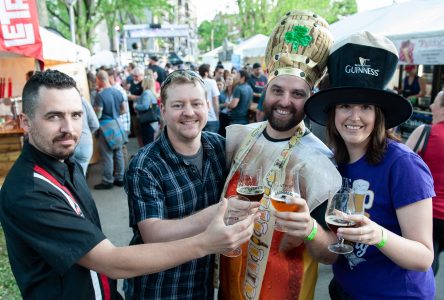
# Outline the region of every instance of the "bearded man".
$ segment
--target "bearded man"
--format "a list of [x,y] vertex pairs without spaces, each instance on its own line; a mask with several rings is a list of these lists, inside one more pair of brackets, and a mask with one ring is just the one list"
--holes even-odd
[[[333,41],[326,21],[314,13],[303,11],[293,11],[286,14],[274,30],[270,38],[265,55],[269,77],[264,104],[264,111],[268,122],[243,125],[234,125],[227,127],[227,144],[226,148],[227,162],[232,167],[224,189],[224,195],[229,196],[236,193],[236,187],[239,176],[239,166],[246,164],[253,168],[263,168],[263,183],[265,192],[261,202],[262,217],[256,222],[254,234],[248,245],[243,246],[244,257],[230,258],[221,257],[220,284],[220,295],[223,300],[260,299],[313,299],[317,275],[317,263],[312,257],[323,260],[318,254],[320,249],[327,246],[320,243],[320,236],[324,231],[317,232],[317,223],[326,227],[324,219],[325,204],[330,191],[337,191],[341,185],[341,178],[331,160],[332,152],[304,126],[304,103],[310,97],[313,88],[324,72],[329,50]],[[298,172],[301,197],[297,201],[299,208],[296,212],[276,213],[269,199],[271,189],[277,178],[283,178],[293,172]],[[289,228],[285,233],[274,231],[275,224]]]

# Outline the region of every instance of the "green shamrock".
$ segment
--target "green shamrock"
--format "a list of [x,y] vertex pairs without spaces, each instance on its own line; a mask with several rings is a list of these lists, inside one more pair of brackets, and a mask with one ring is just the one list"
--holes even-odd
[[285,42],[289,43],[293,43],[293,49],[297,51],[297,50],[299,46],[300,45],[305,47],[309,45],[313,38],[308,34],[309,30],[307,27],[303,26],[294,26],[292,30],[285,33]]

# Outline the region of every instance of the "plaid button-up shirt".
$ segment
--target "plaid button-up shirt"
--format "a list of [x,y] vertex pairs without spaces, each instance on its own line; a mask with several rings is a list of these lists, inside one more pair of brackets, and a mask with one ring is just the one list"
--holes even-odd
[[[184,160],[171,146],[165,129],[158,140],[141,149],[131,161],[129,168],[126,174],[126,183],[125,187],[128,197],[130,220],[130,225],[133,229],[134,234],[131,244],[143,244],[137,223],[149,218],[170,219],[177,219],[186,217],[218,202],[226,176],[225,153],[225,140],[217,134],[202,132],[203,158],[201,175],[197,167]],[[201,299],[209,299],[212,294],[212,276],[214,256],[209,256],[197,259],[160,273],[135,278],[129,281],[130,289],[133,284],[134,299],[161,299],[165,300],[188,299],[192,300]]]

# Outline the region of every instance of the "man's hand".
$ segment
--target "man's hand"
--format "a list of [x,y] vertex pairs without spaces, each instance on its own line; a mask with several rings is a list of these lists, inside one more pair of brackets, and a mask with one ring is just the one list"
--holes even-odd
[[232,225],[225,225],[224,220],[224,216],[227,209],[227,200],[223,198],[218,208],[213,221],[209,225],[205,231],[201,234],[202,236],[203,247],[207,250],[208,253],[222,253],[230,251],[236,248],[249,240],[253,232],[254,222],[259,217],[259,213],[257,211],[258,204],[254,206],[253,213],[246,218]]
[[308,206],[305,199],[299,198],[295,198],[294,203],[298,205],[299,209],[295,212],[279,212],[277,210],[274,214],[276,218],[276,224],[281,226],[287,229],[287,234],[303,239],[307,237],[310,233],[313,226],[313,220],[310,214]]

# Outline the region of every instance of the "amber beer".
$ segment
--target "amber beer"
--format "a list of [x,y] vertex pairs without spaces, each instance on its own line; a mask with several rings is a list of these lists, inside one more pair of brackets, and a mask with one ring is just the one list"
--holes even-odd
[[337,234],[338,227],[339,228],[352,227],[356,226],[356,222],[347,220],[344,220],[333,215],[330,215],[326,217],[326,222],[330,230],[336,234]]
[[264,188],[259,186],[238,186],[236,190],[237,194],[245,197],[249,199],[250,201],[254,202],[258,202],[262,199],[264,192]]
[[301,198],[300,197],[300,195],[296,194],[289,195],[288,193],[280,192],[273,194],[270,197],[272,204],[277,211],[284,212],[293,212],[298,210],[299,209],[299,205],[294,203],[291,203],[291,199],[289,197]]

